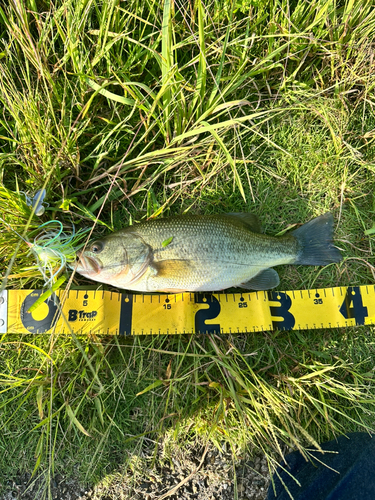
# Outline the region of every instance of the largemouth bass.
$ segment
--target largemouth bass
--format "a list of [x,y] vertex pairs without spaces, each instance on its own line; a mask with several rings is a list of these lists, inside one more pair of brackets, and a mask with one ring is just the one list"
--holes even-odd
[[262,235],[258,219],[254,214],[240,213],[228,214],[203,216],[199,215],[179,216],[152,220],[133,225],[88,244],[87,249],[78,256],[76,271],[93,280],[109,284],[123,289],[147,292],[177,293],[187,291],[213,291],[236,287],[257,290],[266,290],[276,287],[279,283],[279,276],[272,267],[283,264],[324,265],[341,260],[340,251],[332,244],[333,216],[328,213],[314,219],[288,234],[280,237]]

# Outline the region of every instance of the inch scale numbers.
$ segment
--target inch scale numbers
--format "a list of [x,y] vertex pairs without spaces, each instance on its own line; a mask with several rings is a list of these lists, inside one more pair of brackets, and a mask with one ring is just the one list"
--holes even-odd
[[279,291],[223,293],[143,294],[136,295],[118,292],[87,290],[71,290],[67,293],[63,290],[59,290],[32,312],[28,312],[29,307],[38,299],[42,292],[38,290],[5,290],[0,297],[0,332],[44,334],[52,332],[66,334],[73,332],[77,334],[120,335],[188,334],[218,334],[252,332],[271,330],[313,329],[371,324],[375,324],[375,286],[340,287],[321,289],[283,292]]

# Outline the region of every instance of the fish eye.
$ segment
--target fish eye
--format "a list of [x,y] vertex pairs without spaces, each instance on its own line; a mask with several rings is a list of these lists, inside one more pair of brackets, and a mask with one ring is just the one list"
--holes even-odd
[[103,250],[104,246],[102,242],[98,241],[96,242],[94,242],[90,247],[90,251],[93,253],[97,254],[101,252]]

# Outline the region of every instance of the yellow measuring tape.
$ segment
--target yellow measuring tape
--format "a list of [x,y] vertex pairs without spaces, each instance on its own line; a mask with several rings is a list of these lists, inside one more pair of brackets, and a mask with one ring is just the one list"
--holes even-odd
[[0,297],[0,333],[54,333],[68,334],[72,331],[77,334],[122,335],[133,335],[219,333],[237,333],[273,330],[313,329],[375,324],[375,285],[364,286],[340,287],[309,290],[279,292],[275,291],[232,293],[140,294],[138,295],[118,292],[87,290],[59,290],[32,312],[28,310],[42,294],[42,290],[5,290]]

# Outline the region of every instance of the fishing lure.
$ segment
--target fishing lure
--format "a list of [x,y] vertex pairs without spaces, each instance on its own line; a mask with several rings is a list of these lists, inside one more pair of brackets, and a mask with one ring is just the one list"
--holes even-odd
[[[37,258],[37,265],[45,281],[45,286],[51,286],[64,268],[68,265],[76,261],[76,251],[84,244],[79,242],[90,229],[81,229],[76,233],[73,225],[73,234],[68,235],[63,232],[63,224],[59,221],[53,220],[43,224],[37,229],[43,229],[42,233],[35,237],[33,243],[26,242],[30,249]],[[51,225],[57,225],[58,229],[54,228],[50,230],[45,229]]]
[[34,302],[27,312],[32,312],[38,308],[42,303],[49,299],[54,292],[66,281],[66,276],[62,276],[58,277],[67,264],[75,262],[76,258],[76,250],[85,244],[78,244],[88,230],[90,229],[80,230],[76,233],[73,224],[73,233],[69,236],[63,232],[63,226],[61,222],[53,220],[42,224],[38,229],[45,228],[52,224],[57,224],[60,229],[45,230],[34,239],[34,243],[27,242],[30,249],[37,258],[37,266],[45,281],[45,286],[49,288]]
[[44,204],[44,200],[46,196],[46,192],[45,188],[37,191],[32,199],[25,193],[23,192],[19,192],[25,196],[26,204],[34,210],[35,215],[40,216],[44,215],[45,209],[45,208],[49,206],[48,203]]
[[[85,245],[83,239],[86,233],[90,231],[90,228],[80,229],[77,233],[73,224],[73,233],[70,236],[63,232],[64,227],[60,221],[52,220],[42,224],[36,230],[43,230],[34,238],[33,242],[21,235],[8,223],[0,217],[0,220],[12,231],[25,242],[37,260],[36,266],[44,278],[46,287],[53,285],[61,272],[69,264],[73,264],[76,260],[76,252]],[[33,266],[27,269],[33,270]],[[52,229],[47,229],[53,225]]]

